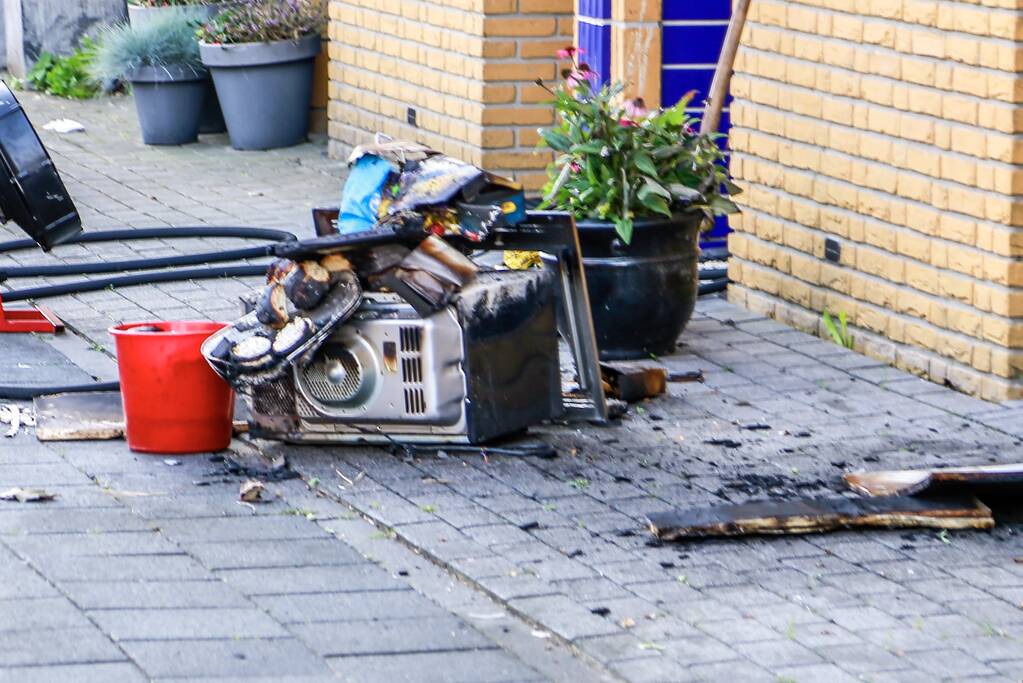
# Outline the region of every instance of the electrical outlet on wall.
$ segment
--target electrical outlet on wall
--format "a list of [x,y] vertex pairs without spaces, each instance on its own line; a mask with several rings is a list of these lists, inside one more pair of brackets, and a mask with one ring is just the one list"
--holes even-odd
[[417,116],[417,110],[412,107],[407,107],[407,120],[408,124],[414,127],[418,127]]

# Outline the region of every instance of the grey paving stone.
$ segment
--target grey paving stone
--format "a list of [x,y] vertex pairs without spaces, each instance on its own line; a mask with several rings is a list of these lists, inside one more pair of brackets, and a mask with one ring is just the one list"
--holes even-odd
[[358,592],[388,590],[406,590],[404,585],[373,564],[365,562],[357,565],[329,566],[315,566],[219,570],[214,574],[244,595],[277,595],[319,593]]
[[853,683],[860,680],[836,666],[828,664],[819,665],[786,667],[777,668],[778,680],[791,681],[798,683],[808,683],[816,681],[825,681],[837,683]]
[[400,591],[374,591],[362,593],[330,593],[272,596],[254,596],[253,601],[283,623],[290,624],[363,620],[376,618],[407,619],[442,616],[445,612],[432,602],[410,590]]
[[289,630],[318,653],[325,656],[383,655],[406,653],[443,652],[496,649],[495,645],[460,619],[445,616],[408,619],[374,619],[370,620],[292,625]]
[[156,580],[196,580],[208,578],[208,574],[205,569],[190,557],[182,553],[177,555],[137,556],[76,556],[42,555],[32,558],[33,563],[45,575],[55,581],[125,581]]
[[109,609],[89,611],[89,617],[116,641],[120,642],[136,640],[233,639],[282,637],[288,635],[287,631],[264,613],[254,608],[222,608],[209,609]]
[[36,509],[0,510],[0,535],[91,533],[106,531],[147,531],[152,529],[147,521],[138,518],[123,510],[111,509],[84,509],[34,508]]
[[541,680],[538,674],[521,663],[497,651],[404,654],[337,658],[329,660],[330,666],[342,676],[353,683],[375,683],[379,681],[419,683],[512,683]]
[[138,532],[106,533],[61,534],[59,541],[45,536],[10,537],[6,541],[7,545],[21,553],[33,557],[43,555],[90,556],[180,554],[182,550],[159,534],[152,530]]
[[328,536],[321,538],[304,538],[300,537],[293,539],[282,538],[274,541],[200,542],[188,542],[186,546],[189,552],[205,566],[214,570],[239,568],[310,567],[364,563],[365,559],[342,542]]
[[622,629],[613,622],[598,616],[563,595],[551,595],[551,596],[518,598],[508,602],[512,608],[528,615],[562,637],[570,640],[581,637],[620,633]]
[[304,538],[326,538],[330,537],[321,528],[303,517],[295,516],[265,517],[251,516],[210,519],[191,519],[157,520],[154,524],[164,533],[176,541],[198,541],[207,543],[219,541],[255,541],[292,540]]
[[734,645],[737,651],[754,663],[762,667],[774,669],[820,663],[823,659],[812,650],[793,640],[785,639],[778,639],[773,641],[746,643],[741,643]]
[[147,609],[243,607],[248,605],[244,598],[230,586],[220,581],[212,580],[180,581],[65,581],[61,582],[61,589],[82,609]]
[[8,631],[30,631],[44,629],[60,629],[89,628],[92,624],[73,604],[63,597],[28,598],[5,600],[0,601],[0,633]]
[[0,632],[0,667],[42,666],[61,664],[86,663],[104,663],[125,661],[126,657],[111,640],[95,627],[67,629],[48,629],[44,631],[22,630]]
[[96,663],[90,664],[50,665],[9,668],[0,668],[0,683],[20,683],[26,681],[37,683],[64,683],[71,680],[77,683],[134,683],[149,680],[136,666],[130,663]]
[[312,676],[325,674],[329,671],[321,659],[311,652],[299,641],[293,638],[238,640],[129,641],[121,644],[130,658],[152,678],[221,678],[236,677],[250,680],[255,677],[277,680],[292,676]]

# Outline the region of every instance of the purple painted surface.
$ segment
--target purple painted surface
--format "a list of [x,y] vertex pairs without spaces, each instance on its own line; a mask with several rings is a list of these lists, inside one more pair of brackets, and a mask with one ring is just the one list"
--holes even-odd
[[593,70],[597,72],[602,80],[607,80],[611,71],[610,59],[611,55],[611,26],[602,26],[580,21],[578,25],[579,29],[579,45],[585,52],[582,58]]
[[726,20],[730,17],[731,9],[731,0],[663,0],[662,13],[663,19],[667,21],[674,20],[717,20],[722,19]]
[[579,16],[608,19],[611,18],[611,0],[579,0],[578,11]]

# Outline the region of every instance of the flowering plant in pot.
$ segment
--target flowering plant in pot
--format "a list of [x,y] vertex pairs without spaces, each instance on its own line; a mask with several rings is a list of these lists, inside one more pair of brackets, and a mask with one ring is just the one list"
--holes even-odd
[[200,49],[203,62],[211,71],[232,144],[236,149],[265,149],[295,145],[305,140],[308,132],[308,111],[312,95],[314,61],[321,48],[321,32],[327,19],[323,0],[248,0],[219,14],[204,25],[200,32]]
[[126,80],[131,84],[144,142],[148,144],[178,145],[196,141],[206,92],[207,73],[200,60],[194,21],[185,15],[173,14],[148,23],[140,28],[124,25],[108,28],[101,34],[91,69],[96,80]]
[[716,135],[697,133],[696,120],[686,111],[695,93],[689,93],[670,108],[648,109],[642,99],[625,99],[621,82],[598,85],[597,75],[579,58],[581,51],[569,46],[557,55],[572,62],[559,85],[550,90],[559,120],[552,128],[540,131],[542,144],[557,153],[549,169],[542,207],[568,211],[577,219],[598,345],[603,360],[636,358],[671,352],[694,309],[698,285],[698,233],[709,227],[715,215],[739,211],[727,195],[741,192],[730,179]]

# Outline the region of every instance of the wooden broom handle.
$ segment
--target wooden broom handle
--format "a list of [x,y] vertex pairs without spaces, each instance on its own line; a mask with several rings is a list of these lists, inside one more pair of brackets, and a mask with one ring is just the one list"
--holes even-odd
[[702,117],[700,132],[710,134],[717,132],[728,91],[735,60],[741,37],[745,24],[751,0],[736,0],[713,78],[711,87]]

